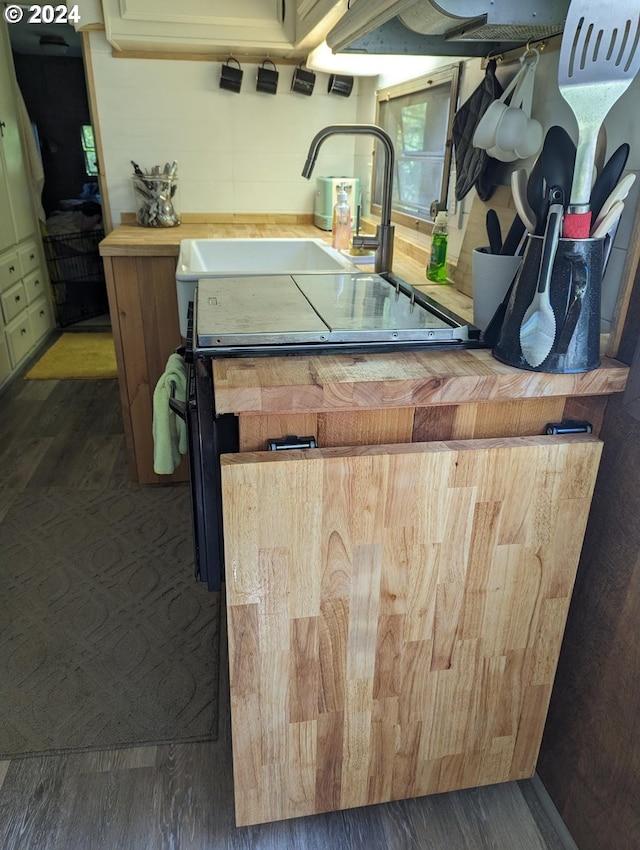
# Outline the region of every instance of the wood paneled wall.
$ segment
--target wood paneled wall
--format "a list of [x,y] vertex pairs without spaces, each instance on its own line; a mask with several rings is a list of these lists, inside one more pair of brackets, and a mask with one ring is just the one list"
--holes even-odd
[[610,399],[601,433],[605,445],[594,497],[538,765],[538,773],[581,850],[636,850],[640,845],[640,422],[625,414],[620,396]]

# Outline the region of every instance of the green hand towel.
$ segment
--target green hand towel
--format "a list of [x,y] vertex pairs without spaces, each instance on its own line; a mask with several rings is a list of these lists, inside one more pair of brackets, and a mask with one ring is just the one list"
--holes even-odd
[[172,474],[181,461],[181,456],[187,453],[187,442],[186,423],[171,410],[169,404],[172,388],[174,397],[179,401],[186,402],[187,375],[184,360],[177,354],[172,354],[168,359],[165,371],[157,383],[153,398],[153,424],[152,429],[154,445],[154,473],[159,474]]

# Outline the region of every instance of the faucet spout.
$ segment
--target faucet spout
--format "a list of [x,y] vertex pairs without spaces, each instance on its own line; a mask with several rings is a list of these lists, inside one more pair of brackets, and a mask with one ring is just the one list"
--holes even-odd
[[[384,152],[383,189],[381,209],[381,220],[376,232],[376,238],[375,271],[379,273],[390,272],[392,264],[394,231],[391,221],[392,197],[395,155],[392,141],[388,134],[379,126],[371,124],[338,124],[327,126],[319,131],[312,139],[305,164],[302,171],[302,176],[309,179],[313,171],[321,145],[329,136],[342,134],[355,135],[371,135],[380,141]],[[358,237],[364,241],[367,237]]]

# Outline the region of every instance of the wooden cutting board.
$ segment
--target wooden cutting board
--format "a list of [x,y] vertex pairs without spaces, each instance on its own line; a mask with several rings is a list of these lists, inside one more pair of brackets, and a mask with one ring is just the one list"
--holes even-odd
[[592,435],[568,437],[531,437],[224,455],[222,473],[236,823],[240,826],[527,777],[534,771],[602,445]]

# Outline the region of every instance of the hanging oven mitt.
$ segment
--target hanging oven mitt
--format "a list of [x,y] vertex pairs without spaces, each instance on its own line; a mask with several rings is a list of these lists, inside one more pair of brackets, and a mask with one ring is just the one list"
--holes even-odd
[[495,184],[492,178],[492,160],[486,150],[476,148],[471,144],[477,125],[490,104],[501,97],[504,89],[495,76],[497,64],[495,58],[488,61],[484,80],[455,114],[452,130],[457,175],[455,191],[456,199],[461,200],[475,186],[481,200],[485,201],[489,199],[495,190]]

